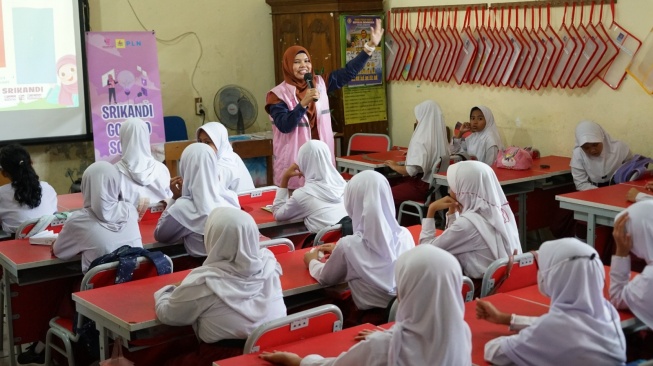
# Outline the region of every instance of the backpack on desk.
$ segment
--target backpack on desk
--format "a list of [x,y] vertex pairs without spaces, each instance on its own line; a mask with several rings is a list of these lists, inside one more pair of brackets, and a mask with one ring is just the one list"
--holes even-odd
[[633,158],[627,161],[618,168],[613,175],[611,181],[615,184],[617,184],[636,180],[644,174],[647,170],[649,164],[653,163],[653,159],[643,156],[635,154]]

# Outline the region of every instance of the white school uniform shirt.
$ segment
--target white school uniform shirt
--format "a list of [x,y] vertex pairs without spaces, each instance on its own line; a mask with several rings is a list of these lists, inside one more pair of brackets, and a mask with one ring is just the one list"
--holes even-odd
[[462,285],[462,271],[457,261],[451,254],[432,246],[418,246],[400,256],[396,265],[396,278],[400,299],[397,312],[396,323],[388,330],[374,333],[337,357],[325,359],[316,355],[309,355],[301,361],[301,366],[334,365],[362,365],[375,366],[398,365],[402,366],[417,365],[471,365],[471,333],[468,325],[464,320],[464,302],[459,293]]
[[114,165],[123,175],[121,190],[124,200],[138,206],[139,198],[147,198],[151,204],[164,200],[172,196],[170,188],[170,173],[166,166],[152,157],[150,143],[150,132],[145,122],[139,118],[129,118],[121,125],[120,136],[122,155],[121,160]]
[[199,134],[200,130],[205,131],[211,139],[217,150],[218,166],[218,173],[219,178],[227,188],[238,193],[255,189],[252,177],[240,156],[234,152],[232,147],[228,139],[228,133],[224,125],[218,122],[209,122],[198,128],[195,138],[199,139]]
[[642,201],[649,200],[653,199],[653,195],[641,192],[636,195],[636,202]]
[[292,197],[288,198],[289,193],[287,188],[278,188],[272,208],[273,214],[277,221],[293,220],[303,218],[305,225],[309,231],[316,233],[323,228],[338,223],[347,213],[345,209],[343,198],[346,183],[331,162],[330,150],[326,144],[319,140],[310,140],[300,147],[297,159],[297,164],[305,179],[305,184],[293,192]]
[[434,101],[428,100],[421,103],[415,107],[414,112],[418,123],[410,141],[406,157],[406,165],[407,171],[412,177],[423,171],[422,181],[430,184],[433,179],[433,175],[437,170],[438,165],[443,157],[449,160],[449,149],[444,118],[440,106]]
[[353,300],[358,309],[385,308],[396,294],[396,285],[394,277],[395,262],[401,254],[414,247],[414,241],[409,231],[397,223],[395,216],[395,210],[391,192],[387,179],[377,172],[368,170],[355,175],[346,186],[344,196],[346,210],[352,220],[354,234],[341,238],[326,263],[313,259],[309,264],[309,273],[323,285],[333,285],[345,282],[349,283]]
[[646,266],[643,271],[630,281],[630,256],[624,257],[613,256],[610,271],[610,301],[618,308],[631,310],[637,318],[646,324],[649,328],[653,328],[653,281],[653,220],[651,216],[653,209],[653,200],[647,200],[633,204],[618,215],[615,220],[627,212],[630,218],[626,223],[626,230],[631,236],[633,245],[631,252],[646,261]]
[[538,285],[541,292],[552,299],[548,313],[539,317],[516,335],[500,337],[488,342],[485,347],[485,359],[496,365],[623,365],[626,359],[625,348],[625,340],[617,311],[603,296],[604,276],[604,268],[595,249],[573,238],[566,238],[543,243],[540,248],[538,258]]
[[180,198],[169,203],[161,217],[154,232],[155,239],[160,242],[173,243],[183,239],[186,250],[190,255],[198,257],[207,255],[205,248],[199,237],[204,235],[204,227],[208,216],[213,209],[219,207],[231,207],[240,208],[236,193],[225,188],[216,177],[217,158],[212,148],[207,145],[199,143],[193,143],[184,150],[179,163],[181,175],[183,179],[182,194]]
[[0,187],[0,220],[2,223],[2,230],[8,233],[14,233],[19,226],[24,222],[28,220],[37,219],[45,215],[53,215],[57,210],[57,195],[54,189],[46,182],[40,182],[42,192],[40,205],[31,209],[27,206],[18,203],[14,198],[15,191],[11,184],[6,184]]
[[173,285],[165,286],[154,294],[156,315],[162,323],[170,325],[193,325],[197,335],[204,343],[214,343],[224,339],[246,339],[255,328],[264,323],[286,316],[286,312],[280,280],[281,268],[270,251],[259,247],[259,233],[253,218],[239,209],[222,207],[215,209],[208,217],[206,226],[205,243],[208,256],[203,265],[191,271],[178,287]]
[[466,275],[473,278],[482,278],[488,266],[495,260],[507,257],[515,252],[521,253],[521,248],[518,231],[514,215],[493,170],[489,166],[478,161],[463,161],[450,166],[447,171],[447,179],[450,189],[455,193],[457,201],[461,204],[462,210],[461,214],[447,215],[447,226],[442,235],[435,237],[434,219],[423,219],[420,237],[420,244],[431,244],[448,251],[458,258]]
[[84,199],[84,208],[73,212],[66,222],[53,245],[53,251],[56,256],[63,259],[69,259],[77,255],[82,254],[82,272],[86,273],[91,262],[101,256],[107,254],[124,245],[142,248],[141,234],[138,225],[138,213],[133,205],[119,199],[121,174],[109,163],[104,161],[94,163],[85,170],[82,179],[82,191]]
[[[577,126],[575,132],[575,145],[570,163],[573,178],[577,190],[582,191],[597,188],[597,184],[602,183],[609,182],[616,170],[626,161],[632,158],[632,153],[626,144],[620,141],[612,139],[603,129],[600,125],[592,121],[581,121]],[[582,145],[586,143],[599,143],[603,143],[603,150],[599,157],[588,156],[582,149]]]
[[482,131],[473,133],[464,139],[454,138],[452,141],[452,153],[466,152],[470,155],[476,156],[477,160],[483,162],[488,165],[494,165],[499,151],[503,146],[497,126],[496,126],[493,114],[489,108],[485,106],[474,106],[481,110],[485,118],[486,126]]

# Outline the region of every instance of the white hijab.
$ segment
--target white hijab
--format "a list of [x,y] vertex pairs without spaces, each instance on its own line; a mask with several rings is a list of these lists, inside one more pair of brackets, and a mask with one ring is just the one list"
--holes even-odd
[[406,157],[406,165],[420,166],[424,174],[422,180],[427,183],[431,183],[433,176],[437,169],[436,163],[438,159],[444,157],[449,158],[449,150],[444,119],[440,106],[434,101],[428,100],[421,103],[415,107],[414,111],[418,124],[411,138]]
[[323,142],[319,140],[310,140],[301,146],[298,152],[298,156],[296,162],[305,179],[305,183],[303,187],[298,189],[309,195],[329,203],[338,203],[342,202],[346,182],[334,167],[331,161],[331,153],[329,147]]
[[632,253],[646,261],[647,265],[641,273],[631,280],[628,286],[634,289],[626,292],[625,300],[630,310],[643,322],[650,328],[653,328],[653,220],[651,215],[653,214],[653,200],[645,200],[634,204],[618,215],[615,219],[616,220],[627,211],[629,218],[626,224],[626,230],[631,236],[633,245],[631,249]]
[[150,185],[157,177],[156,168],[158,162],[152,157],[150,143],[150,133],[146,123],[141,118],[129,118],[120,126],[120,138],[122,153],[122,158],[115,166],[119,171],[127,176],[131,177],[133,181],[142,186]]
[[[403,228],[397,223],[391,190],[387,179],[379,173],[371,170],[366,170],[355,175],[346,186],[344,194],[345,208],[352,221],[353,230],[354,234],[341,239],[338,245],[340,249],[346,251],[345,257],[348,263],[364,281],[388,292],[394,295],[396,286],[394,275],[395,262],[402,253],[410,249],[415,245],[410,235],[402,235]],[[405,240],[408,236],[410,242]]]
[[543,243],[539,250],[538,263],[538,285],[541,292],[552,299],[548,313],[538,318],[534,324],[524,329],[517,335],[508,337],[502,345],[502,349],[513,362],[520,365],[543,365],[547,364],[568,365],[614,365],[623,364],[625,360],[625,341],[616,309],[604,298],[603,291],[605,276],[603,265],[595,249],[573,238],[566,238]]
[[[608,181],[629,155],[630,151],[627,145],[620,141],[612,139],[603,129],[600,125],[592,121],[581,121],[577,126],[575,132],[575,146],[572,155],[570,166],[574,168],[585,170],[591,182],[596,183],[600,183]],[[582,149],[582,145],[586,143],[599,143],[603,143],[603,150],[599,157],[588,156]]]
[[281,268],[270,251],[259,247],[259,232],[252,216],[236,208],[222,207],[212,210],[206,222],[204,241],[208,255],[202,266],[191,271],[171,296],[171,301],[176,298],[185,302],[211,295],[217,296],[230,308],[250,321],[255,322],[267,316],[268,305],[273,301],[283,297],[279,276],[282,274]]
[[206,219],[213,209],[220,207],[231,207],[240,208],[236,193],[225,188],[223,183],[218,180],[216,172],[217,166],[217,158],[212,148],[205,144],[199,143],[192,143],[183,152],[179,164],[180,172],[183,179],[182,195],[169,209],[169,214],[185,227],[199,234],[204,234],[204,228]]
[[514,215],[496,176],[491,167],[479,161],[464,161],[449,166],[447,173],[448,185],[455,194],[462,207],[462,212],[460,218],[465,218],[470,221],[487,244],[495,259],[509,257],[515,250],[521,254],[521,248],[518,231]]
[[[489,108],[485,106],[476,106],[473,108],[479,108],[483,114],[486,122],[486,126],[482,131],[473,133],[469,136],[466,139],[467,152],[472,155],[476,156],[478,161],[486,161],[488,157],[486,155],[487,149],[493,146],[497,146],[500,151],[503,147],[503,146],[497,126],[496,126],[493,114]],[[491,159],[496,160],[496,155]]]
[[[197,129],[196,138],[199,142],[199,133],[203,130],[211,139],[217,150],[218,166],[231,171],[234,177],[239,179],[238,191],[250,190],[255,188],[252,178],[247,168],[239,155],[235,153],[228,139],[228,132],[224,126],[219,122],[208,122]],[[231,182],[225,182],[228,186]]]
[[101,226],[113,232],[120,232],[125,226],[129,219],[130,207],[134,206],[122,200],[121,193],[121,182],[122,176],[115,167],[108,162],[104,161],[99,161],[92,164],[84,171],[81,186],[84,202],[84,208],[88,211],[90,215],[96,218]]
[[391,337],[387,365],[471,365],[471,333],[468,325],[464,320],[464,303],[460,293],[462,286],[462,271],[460,265],[453,255],[439,248],[429,245],[420,245],[400,256],[396,265],[397,290],[399,303],[395,325],[390,330]]

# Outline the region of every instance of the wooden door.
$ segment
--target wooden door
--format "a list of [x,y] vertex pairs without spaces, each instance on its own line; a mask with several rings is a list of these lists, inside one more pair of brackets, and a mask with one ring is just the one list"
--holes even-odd
[[288,47],[299,44],[305,46],[302,43],[302,18],[301,14],[281,14],[277,15],[272,15],[273,20],[274,51],[276,68],[275,72],[277,85],[283,81],[282,60],[284,52]]
[[302,15],[302,41],[301,45],[305,47],[311,55],[313,69],[313,73],[321,75],[326,74],[336,69],[338,65],[338,40],[336,37],[335,24],[336,20],[334,18],[333,13],[309,13]]

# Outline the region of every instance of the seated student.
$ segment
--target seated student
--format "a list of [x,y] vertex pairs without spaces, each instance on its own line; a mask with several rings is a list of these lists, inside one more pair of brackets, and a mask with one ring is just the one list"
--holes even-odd
[[240,156],[234,152],[232,147],[228,139],[228,133],[224,125],[218,122],[210,122],[205,124],[197,129],[197,141],[211,146],[217,155],[218,163],[218,170],[219,178],[227,188],[238,193],[255,189],[252,178],[248,170]]
[[39,181],[39,177],[33,169],[31,158],[28,152],[20,145],[12,144],[1,148],[0,153],[0,168],[3,176],[9,179],[11,183],[0,186],[0,220],[2,224],[2,229],[7,233],[14,233],[19,226],[24,222],[31,219],[37,219],[45,215],[51,215],[57,211],[57,195],[52,186],[45,182]]
[[626,161],[632,158],[632,153],[626,144],[620,141],[612,139],[603,129],[600,125],[591,121],[581,121],[577,126],[575,132],[575,145],[570,163],[573,179],[577,190],[582,191],[596,188],[601,186],[608,185],[615,171]]
[[[470,113],[470,122],[463,125],[458,134],[458,136],[454,136],[452,143],[452,154],[464,153],[475,156],[477,160],[483,162],[488,165],[494,165],[499,151],[503,146],[497,127],[496,127],[493,115],[490,109],[484,106],[474,106]],[[473,133],[464,139],[463,135],[470,131]]]
[[82,254],[82,272],[86,273],[91,262],[101,256],[107,254],[124,245],[128,245],[132,247],[142,247],[141,236],[138,224],[138,213],[133,205],[122,200],[120,188],[122,176],[109,162],[99,161],[90,165],[84,172],[82,179],[81,187],[84,200],[84,209],[73,212],[66,222],[53,245],[52,249],[55,256],[64,259],[69,259],[77,255]]
[[468,326],[464,319],[464,303],[459,291],[462,286],[462,274],[460,266],[452,255],[440,249],[430,246],[418,246],[401,255],[397,261],[395,275],[397,286],[397,296],[398,306],[396,322],[388,331],[363,330],[356,339],[362,341],[336,357],[326,358],[316,355],[308,355],[302,359],[298,355],[285,352],[263,353],[259,356],[264,360],[285,365],[317,366],[322,365],[365,365],[369,366],[414,365],[471,365],[471,334]]
[[396,161],[389,160],[384,163],[390,168],[404,176],[411,176],[402,182],[391,187],[396,209],[398,209],[402,202],[409,200],[421,201],[426,197],[430,184],[442,158],[449,159],[449,149],[444,118],[440,106],[434,101],[428,100],[421,103],[413,109],[417,120],[417,126],[411,138],[406,156],[405,165],[399,165]]
[[[284,173],[273,204],[272,209],[275,220],[282,221],[303,218],[308,230],[315,233],[328,226],[336,224],[347,215],[343,201],[343,196],[346,183],[331,162],[330,151],[326,143],[319,140],[309,140],[299,150],[296,163],[290,166]],[[289,198],[288,181],[292,177],[301,175],[305,178],[304,186],[293,191]]]
[[[651,199],[653,199],[653,195],[642,192],[635,188],[631,188],[627,193],[627,200],[631,202],[636,202]],[[648,192],[653,192],[653,181],[646,183],[645,188]]]
[[177,365],[211,365],[214,360],[242,354],[242,344],[237,348],[229,350],[222,346],[220,341],[234,339],[245,340],[255,328],[264,323],[286,316],[286,311],[280,282],[281,268],[271,251],[259,248],[259,236],[256,224],[250,215],[236,208],[222,207],[213,210],[206,220],[206,232],[204,238],[205,251],[209,254],[202,266],[191,271],[179,285],[168,285],[154,293],[156,314],[161,323],[175,326],[192,325],[201,343],[200,347],[170,364]]
[[[515,252],[521,253],[518,229],[512,211],[493,170],[487,165],[477,161],[464,161],[448,166],[447,179],[450,195],[430,204],[426,217],[422,223],[422,231],[420,235],[420,244],[432,244],[453,254],[460,261],[464,274],[474,279],[482,279],[487,267],[496,260],[507,257]],[[446,228],[440,236],[435,237],[435,225],[434,218],[436,211],[448,209],[446,217]]]
[[213,209],[220,207],[229,207],[240,208],[236,193],[225,188],[217,177],[217,158],[215,153],[208,145],[200,143],[192,143],[183,152],[179,164],[183,185],[180,192],[174,188],[172,202],[167,205],[158,222],[153,235],[158,242],[175,243],[183,241],[187,252],[190,256],[202,258],[207,255],[203,238],[206,219]]
[[342,238],[335,244],[326,244],[319,247],[320,251],[331,254],[325,264],[318,260],[318,251],[306,252],[304,260],[311,274],[321,285],[335,285],[348,282],[355,308],[342,310],[356,318],[358,311],[378,308],[385,309],[396,295],[396,284],[394,278],[395,261],[402,253],[414,247],[414,241],[409,231],[397,223],[390,187],[386,178],[378,172],[367,170],[355,175],[346,186],[344,194],[345,208],[351,219],[354,234]]
[[141,118],[129,118],[120,126],[120,137],[122,158],[114,165],[123,176],[121,190],[124,200],[133,204],[138,208],[140,199],[150,205],[171,197],[172,193],[170,189],[170,173],[166,166],[152,157],[150,142],[150,133],[147,125]]
[[581,241],[571,238],[547,241],[541,245],[538,258],[538,287],[541,293],[552,299],[548,313],[539,317],[530,317],[504,313],[498,310],[488,301],[477,300],[476,314],[478,319],[484,319],[494,323],[509,325],[512,330],[521,330],[517,335],[499,337],[485,344],[485,359],[495,365],[623,365],[626,358],[625,341],[617,311],[603,296],[603,289],[605,276],[603,265],[594,249]]

